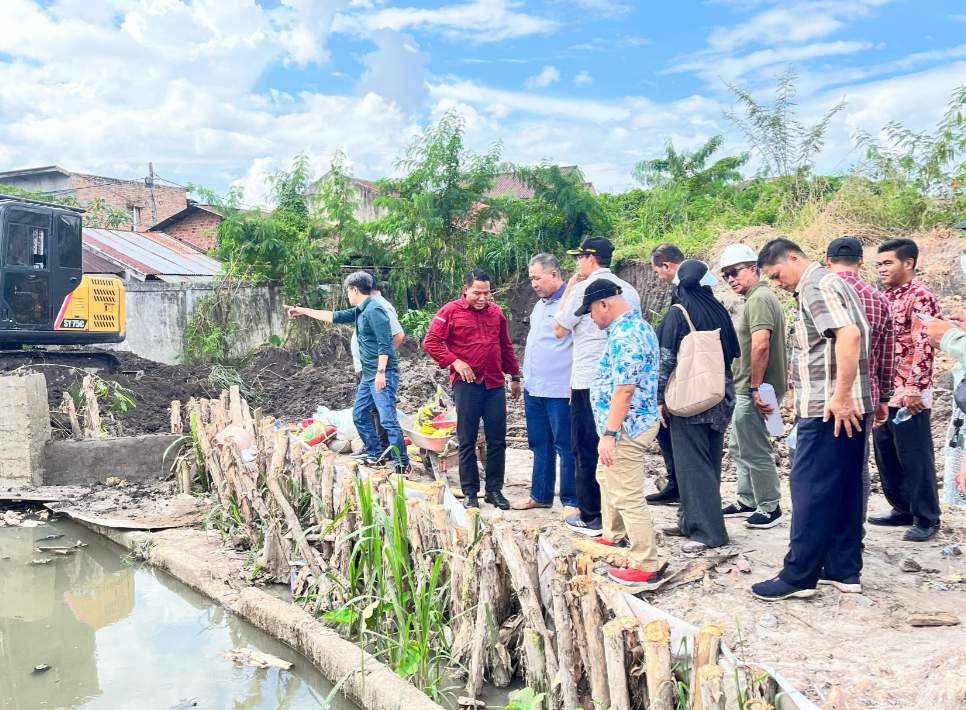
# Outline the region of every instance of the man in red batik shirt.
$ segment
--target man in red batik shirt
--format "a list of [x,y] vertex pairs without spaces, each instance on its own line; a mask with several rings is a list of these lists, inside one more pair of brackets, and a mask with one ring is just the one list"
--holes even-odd
[[936,297],[931,290],[915,278],[919,249],[911,239],[894,239],[882,243],[878,249],[878,270],[880,279],[886,288],[885,295],[892,307],[896,330],[896,362],[895,391],[889,405],[889,421],[873,433],[874,448],[884,494],[892,509],[889,514],[870,516],[868,522],[878,525],[910,526],[902,539],[921,543],[933,537],[938,530],[940,514],[930,422],[933,376],[933,350],[922,323],[941,314]]
[[479,423],[482,417],[486,442],[485,501],[504,510],[511,506],[502,493],[505,468],[506,426],[505,374],[511,376],[511,397],[518,399],[521,393],[520,367],[509,336],[507,320],[499,307],[491,301],[490,276],[482,269],[473,269],[465,276],[463,296],[443,306],[436,314],[424,339],[424,349],[440,367],[450,368],[450,379],[457,411],[457,432],[459,443],[459,472],[465,507],[479,507],[478,497],[480,484],[476,450]]

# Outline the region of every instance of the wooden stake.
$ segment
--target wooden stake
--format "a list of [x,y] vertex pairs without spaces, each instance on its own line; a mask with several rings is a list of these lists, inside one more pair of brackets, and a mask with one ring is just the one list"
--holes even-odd
[[722,632],[721,626],[710,625],[701,628],[695,638],[694,653],[691,671],[691,709],[696,710],[703,710],[702,697],[700,691],[700,677],[698,671],[706,665],[717,663],[720,648]]
[[103,435],[98,403],[94,385],[94,375],[86,375],[82,381],[82,391],[84,395],[85,429],[84,433],[87,438],[101,438]]
[[[523,631],[523,639],[522,643],[524,656],[527,686],[538,692],[549,693],[550,690],[546,673],[545,638],[538,630],[526,626]],[[545,703],[549,707],[553,706],[549,703]]]
[[574,637],[569,610],[565,597],[563,577],[556,574],[551,578],[551,587],[554,623],[556,635],[559,666],[557,677],[559,679],[561,696],[565,710],[571,710],[580,706],[577,690],[575,669],[574,644]]
[[625,624],[622,619],[614,619],[603,626],[603,640],[604,656],[606,667],[611,710],[630,710],[630,701],[627,683],[627,673],[624,652],[624,632]]
[[522,612],[529,628],[537,631],[543,639],[543,654],[546,663],[545,676],[550,682],[557,676],[558,666],[556,655],[553,650],[551,638],[545,623],[537,589],[534,588],[531,575],[514,538],[512,528],[504,522],[494,527],[493,535],[510,575],[512,585],[517,594]]
[[178,476],[179,490],[183,493],[191,494],[191,482],[192,478],[191,473],[191,465],[188,459],[182,456],[179,463]]
[[674,710],[674,684],[672,678],[670,639],[670,628],[667,622],[663,620],[657,620],[649,623],[644,627],[646,675],[649,701],[651,710]]
[[574,579],[572,583],[579,593],[583,626],[587,649],[587,672],[593,701],[604,708],[609,707],[610,701],[604,657],[601,612],[597,599],[594,580],[586,575]]
[[74,439],[83,439],[83,433],[73,399],[69,393],[65,391],[63,393],[60,411],[67,415],[68,417],[72,435]]
[[285,496],[278,480],[284,463],[288,445],[288,434],[284,431],[277,431],[274,438],[274,450],[267,477],[269,488],[285,518],[299,553],[304,559],[317,581],[322,580],[322,566],[316,550],[309,543],[302,528],[297,515]]
[[171,402],[170,413],[170,430],[172,434],[183,434],[183,428],[181,402],[178,400],[174,400]]
[[483,578],[484,569],[495,567],[495,556],[491,541],[487,538],[483,538],[479,545],[478,564],[476,568],[480,574],[480,583],[479,602],[476,609],[475,622],[473,636],[470,642],[470,656],[466,689],[466,694],[470,697],[476,699],[481,693],[484,682],[484,673],[487,639],[487,615],[492,597],[492,591],[489,584]]
[[726,710],[726,696],[724,690],[724,670],[716,663],[705,665],[698,669],[697,676],[700,680],[701,707],[705,710]]

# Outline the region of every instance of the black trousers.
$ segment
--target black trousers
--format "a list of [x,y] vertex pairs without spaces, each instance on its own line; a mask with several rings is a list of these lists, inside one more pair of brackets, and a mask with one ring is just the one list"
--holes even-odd
[[485,489],[487,493],[500,492],[504,482],[506,438],[506,396],[504,386],[488,389],[483,384],[458,381],[454,385],[453,390],[457,413],[457,432],[459,443],[459,471],[462,492],[466,495],[478,495],[480,487],[478,463],[476,449],[480,420],[483,421],[486,446]]
[[585,523],[601,518],[601,503],[600,488],[596,478],[599,439],[591,406],[589,389],[573,389],[571,393],[571,448],[575,458],[575,477],[577,506]]
[[841,430],[839,437],[834,437],[834,419],[823,423],[821,418],[799,418],[796,451],[790,478],[791,503],[793,508],[789,548],[779,578],[797,588],[814,589],[821,575],[834,580],[843,580],[860,573],[862,566],[862,470],[865,453],[865,438],[862,433],[856,433],[850,438]]
[[884,494],[887,500],[896,512],[913,516],[915,525],[930,527],[939,524],[940,514],[934,456],[930,424],[931,410],[927,409],[897,425],[892,421],[898,409],[890,406],[888,422],[873,432],[874,451]]
[[680,505],[678,511],[678,528],[691,540],[703,543],[709,547],[718,547],[728,544],[729,539],[723,516],[720,493],[721,467],[723,452],[724,434],[713,429],[710,424],[690,422],[688,418],[671,415],[669,423],[677,464]]
[[672,487],[677,487],[678,485],[674,460],[672,440],[670,427],[660,426],[657,439],[666,467],[666,485]]

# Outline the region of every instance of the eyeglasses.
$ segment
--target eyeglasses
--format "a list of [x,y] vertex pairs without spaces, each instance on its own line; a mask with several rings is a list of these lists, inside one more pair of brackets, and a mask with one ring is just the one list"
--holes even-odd
[[749,265],[742,265],[736,268],[725,269],[721,272],[724,279],[729,280],[736,277],[738,273],[744,269],[749,268]]

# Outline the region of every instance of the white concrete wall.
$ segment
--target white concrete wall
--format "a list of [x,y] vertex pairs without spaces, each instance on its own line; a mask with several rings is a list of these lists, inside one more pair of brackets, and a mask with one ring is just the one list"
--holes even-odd
[[46,382],[43,374],[31,374],[0,377],[0,436],[0,486],[43,485],[44,448],[51,437],[51,431]]
[[[127,333],[125,342],[105,347],[117,350],[129,351],[147,359],[174,365],[179,361],[185,331],[197,303],[216,289],[213,283],[184,283],[180,284],[150,281],[143,282],[129,281],[124,283]],[[240,289],[232,308],[233,319],[238,323],[233,354],[240,355],[268,341],[273,335],[284,336],[286,321],[281,294],[277,286],[259,286]]]

